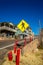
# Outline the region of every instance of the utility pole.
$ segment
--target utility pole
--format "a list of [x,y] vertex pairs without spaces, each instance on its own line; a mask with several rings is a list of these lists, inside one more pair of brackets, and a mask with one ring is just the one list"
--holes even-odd
[[41,23],[39,19],[39,34],[41,31]]
[[39,19],[39,39],[40,41],[40,37],[41,29],[41,23]]
[[[1,35],[1,29],[0,30],[0,37]],[[1,18],[0,18],[1,21],[3,19]],[[1,27],[1,23],[0,26]]]
[[42,45],[42,41],[41,34],[41,23],[39,19],[39,39],[40,47]]

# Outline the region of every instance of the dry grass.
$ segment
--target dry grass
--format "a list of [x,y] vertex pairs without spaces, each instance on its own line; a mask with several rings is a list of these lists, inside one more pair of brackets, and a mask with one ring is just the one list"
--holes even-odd
[[[26,53],[22,56],[21,54],[20,58],[20,65],[43,65],[43,50],[40,50],[36,53]],[[13,61],[11,63],[10,61],[9,63],[7,56],[5,57],[6,61],[2,64],[5,65],[16,65],[15,62],[13,62],[14,61],[15,61],[14,57],[15,59],[15,55],[13,54]]]
[[[43,65],[43,49],[40,50],[34,53],[33,52],[29,52],[29,46],[28,45],[23,49],[24,51],[23,57],[21,54],[20,59],[20,65]],[[8,60],[7,55],[5,59],[7,60],[2,64],[5,65],[16,65],[15,62],[15,56],[13,52],[13,61],[10,63]],[[36,42],[35,43],[36,45]],[[33,48],[32,47],[32,49],[33,49]],[[30,48],[30,50],[31,50],[31,49]]]

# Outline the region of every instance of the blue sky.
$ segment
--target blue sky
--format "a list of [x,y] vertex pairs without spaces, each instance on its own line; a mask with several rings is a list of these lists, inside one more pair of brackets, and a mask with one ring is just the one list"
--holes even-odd
[[20,21],[21,20],[23,19],[26,20],[27,23],[30,24],[30,28],[31,27],[33,32],[36,34],[40,33],[39,32],[39,19],[41,23],[41,28],[43,28],[43,0],[0,0],[0,22],[4,21],[8,22],[9,21],[15,24],[18,24]]

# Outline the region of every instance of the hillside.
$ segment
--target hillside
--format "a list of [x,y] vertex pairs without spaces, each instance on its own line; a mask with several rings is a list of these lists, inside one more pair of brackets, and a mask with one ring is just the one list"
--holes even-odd
[[[43,65],[43,49],[38,49],[36,52],[38,40],[37,39],[31,42],[31,43],[26,45],[23,49],[24,50],[23,55],[21,53],[20,60],[20,65]],[[3,59],[5,59],[5,63],[4,61],[3,65],[16,65],[14,61],[14,60],[10,63],[8,60],[7,56]],[[13,54],[13,58],[15,58],[14,52]],[[12,52],[13,52],[13,51],[12,50]]]

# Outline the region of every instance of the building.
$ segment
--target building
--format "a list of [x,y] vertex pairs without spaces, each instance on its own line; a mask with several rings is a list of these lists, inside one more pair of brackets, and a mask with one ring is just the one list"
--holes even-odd
[[9,36],[14,37],[16,30],[15,31],[16,26],[11,23],[7,22],[1,22],[0,25],[0,36],[3,37],[11,37]]
[[0,25],[0,37],[12,37],[19,36],[22,40],[24,37],[31,36],[32,38],[33,34],[32,29],[31,30],[30,26],[23,32],[18,29],[17,27],[18,26],[8,22],[1,22]]
[[26,30],[30,36],[31,34],[32,36],[32,32],[33,33],[31,28],[29,26]]
[[34,35],[31,28],[29,26],[23,33],[21,30],[17,29],[17,32],[14,34],[20,38],[18,39],[23,39],[27,37],[31,38],[29,37],[33,38],[34,36]]

